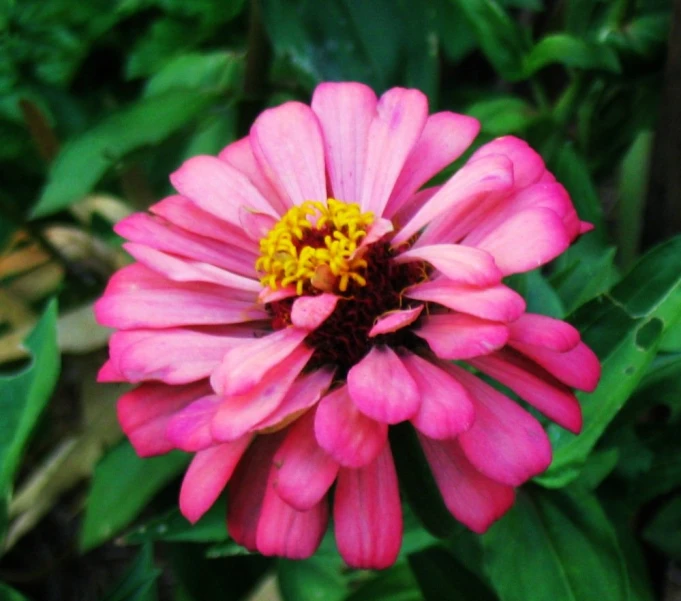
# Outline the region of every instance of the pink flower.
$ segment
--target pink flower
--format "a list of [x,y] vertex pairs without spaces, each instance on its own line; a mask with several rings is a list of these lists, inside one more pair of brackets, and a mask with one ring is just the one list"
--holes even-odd
[[526,313],[524,300],[502,282],[505,276],[534,269],[561,254],[589,225],[580,221],[566,192],[526,143],[514,137],[499,138],[481,147],[444,185],[427,186],[430,179],[466,151],[480,129],[477,120],[445,111],[429,116],[426,97],[417,90],[391,89],[378,100],[370,89],[357,83],[326,83],[317,87],[310,107],[293,101],[261,113],[247,137],[227,146],[218,157],[192,157],[170,179],[179,193],[119,223],[116,231],[129,241],[124,247],[138,261],[115,274],[95,310],[100,323],[117,328],[100,380],[138,382],[141,386],[121,398],[117,409],[122,427],[142,457],[177,449],[195,454],[181,487],[180,508],[189,521],[197,521],[228,484],[228,530],[236,542],[265,554],[299,558],[313,554],[328,524],[327,493],[335,482],[333,513],[338,548],[348,565],[381,569],[395,561],[401,544],[402,519],[396,472],[387,439],[389,425],[412,422],[446,504],[453,515],[476,532],[483,532],[513,504],[515,488],[547,468],[551,460],[550,442],[539,422],[526,410],[475,375],[479,371],[501,383],[552,420],[574,433],[581,429],[581,410],[571,389],[594,390],[599,377],[599,362],[571,325],[552,318]]

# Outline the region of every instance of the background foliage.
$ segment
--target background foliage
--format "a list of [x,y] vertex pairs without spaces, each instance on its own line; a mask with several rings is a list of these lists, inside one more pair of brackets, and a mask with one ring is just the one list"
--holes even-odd
[[[0,599],[135,601],[166,599],[179,601],[281,599],[285,601],[494,601],[643,601],[678,599],[681,546],[681,237],[681,189],[678,165],[681,130],[670,116],[678,113],[678,47],[680,7],[668,0],[240,0],[1,0],[0,13],[0,411]],[[550,469],[521,491],[516,506],[484,536],[473,535],[449,517],[427,473],[414,468],[424,461],[408,432],[395,431],[396,460],[404,469],[405,539],[398,564],[380,574],[345,569],[330,537],[307,562],[276,561],[246,554],[225,535],[223,500],[192,529],[176,509],[178,479],[188,460],[182,453],[141,461],[121,438],[113,406],[124,386],[94,386],[108,333],[94,324],[90,308],[109,275],[127,261],[111,224],[169,192],[167,174],[189,155],[215,152],[243,134],[261,109],[293,98],[307,101],[314,86],[323,80],[359,80],[381,91],[396,85],[420,87],[430,98],[431,107],[472,114],[484,123],[476,146],[505,133],[527,138],[569,190],[581,216],[597,227],[547,269],[511,279],[533,310],[564,318],[575,324],[603,362],[603,381],[594,394],[582,396],[585,430],[577,437],[550,425],[556,457]]]

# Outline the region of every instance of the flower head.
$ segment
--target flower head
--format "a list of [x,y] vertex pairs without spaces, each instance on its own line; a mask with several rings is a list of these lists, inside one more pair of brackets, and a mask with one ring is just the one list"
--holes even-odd
[[581,410],[571,389],[593,390],[599,378],[599,363],[572,325],[527,311],[523,298],[502,282],[505,276],[538,268],[564,251],[589,225],[580,221],[567,194],[524,141],[508,136],[483,145],[445,184],[429,186],[429,180],[468,149],[480,127],[475,119],[445,111],[429,116],[426,97],[418,91],[394,88],[378,99],[368,87],[355,83],[327,83],[317,87],[310,107],[293,101],[263,112],[255,121],[249,136],[226,147],[219,156],[190,158],[170,179],[179,193],[117,224],[135,263],[116,273],[96,307],[99,322],[120,329],[111,338],[110,355],[99,379],[138,382],[140,387],[122,397],[117,408],[123,428],[140,455],[153,455],[177,448],[196,454],[183,481],[179,506],[187,518],[195,522],[228,485],[228,530],[236,541],[269,556],[306,557],[315,551],[328,522],[327,495],[334,484],[334,520],[339,551],[351,566],[380,568],[392,564],[400,550],[401,510],[396,473],[387,437],[389,425],[411,421],[449,511],[473,530],[481,533],[513,504],[514,488],[546,469],[552,459],[549,440],[537,419],[478,375],[493,378],[555,422],[576,433],[581,427]]

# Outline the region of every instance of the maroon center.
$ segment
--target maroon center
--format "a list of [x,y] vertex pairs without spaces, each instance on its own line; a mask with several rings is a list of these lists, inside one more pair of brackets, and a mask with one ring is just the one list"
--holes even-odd
[[[389,311],[412,308],[422,303],[402,297],[403,291],[408,287],[427,279],[426,266],[421,262],[395,264],[392,260],[396,253],[387,242],[378,242],[370,246],[363,258],[369,263],[363,274],[367,282],[364,287],[353,282],[339,300],[333,313],[313,332],[306,339],[306,343],[315,350],[307,368],[317,368],[323,365],[332,365],[337,367],[336,377],[344,377],[349,369],[363,358],[375,344],[393,346],[417,346],[419,339],[405,327],[396,332],[369,338],[368,334],[379,316]],[[295,298],[290,298],[270,303],[268,307],[272,315],[272,327],[278,330],[291,324],[291,310]]]

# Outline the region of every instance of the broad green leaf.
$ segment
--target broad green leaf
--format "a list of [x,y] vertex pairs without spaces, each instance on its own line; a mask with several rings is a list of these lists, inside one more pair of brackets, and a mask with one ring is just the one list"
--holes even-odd
[[464,112],[480,121],[483,132],[495,137],[519,132],[525,129],[529,123],[535,116],[535,109],[523,99],[513,96],[481,100],[469,105]]
[[348,580],[342,575],[340,561],[331,561],[325,557],[313,557],[306,560],[300,561],[280,560],[278,566],[278,582],[283,601],[342,601],[348,595]]
[[25,597],[17,591],[5,584],[0,581],[0,600],[5,601],[27,601],[26,597]]
[[157,596],[155,583],[162,571],[154,566],[153,557],[153,548],[151,543],[143,546],[129,570],[115,588],[102,601],[157,601]]
[[175,508],[163,515],[147,522],[133,530],[124,537],[126,543],[135,544],[158,540],[169,541],[202,542],[220,542],[228,539],[225,521],[226,511],[226,504],[224,497],[214,504],[211,508],[194,526],[180,513],[179,509]]
[[48,304],[39,322],[26,339],[26,345],[32,356],[32,363],[19,373],[0,377],[0,467],[0,540],[4,534],[4,528],[6,520],[5,512],[11,493],[13,481],[20,464],[21,458],[36,424],[46,406],[58,377],[60,365],[56,328],[57,312],[56,300]]
[[66,144],[51,167],[47,183],[38,202],[32,213],[32,217],[43,217],[61,210],[81,199],[90,192],[109,169],[131,152],[145,146],[157,144],[189,123],[206,110],[217,99],[214,94],[203,94],[188,90],[175,90],[165,94],[144,99],[108,117],[98,125]]
[[460,530],[462,526],[455,520],[445,506],[441,495],[436,485],[414,431],[410,425],[405,423],[390,428],[390,439],[401,487],[406,499],[414,513],[429,532],[438,538],[445,538]]
[[460,61],[477,46],[477,39],[465,19],[460,8],[457,3],[450,0],[433,0],[432,5],[434,13],[433,24],[443,51],[448,60],[454,62]]
[[632,264],[638,253],[642,229],[646,196],[648,191],[649,170],[652,151],[653,137],[653,131],[647,130],[638,133],[622,161],[620,170],[618,190],[618,217],[617,240],[619,249],[621,266],[628,267]]
[[574,481],[573,485],[584,490],[595,490],[601,483],[616,467],[620,458],[620,452],[618,448],[608,448],[607,450],[592,452],[584,467],[581,471],[578,478]]
[[505,280],[506,284],[510,286],[525,298],[527,305],[526,312],[545,314],[560,319],[564,317],[566,313],[561,299],[553,288],[551,284],[545,279],[540,270],[536,270],[520,274],[515,274]]
[[[421,3],[417,0],[374,0],[370,2],[357,2],[349,0],[331,0],[321,3],[310,0],[264,0],[263,5],[263,16],[281,69],[292,70],[299,83],[310,90],[321,81],[355,80],[366,83],[379,92],[395,85],[417,86],[430,95],[435,90],[437,81],[437,47],[433,45],[435,34]],[[284,73],[283,77],[290,78],[290,73]]]
[[538,42],[524,58],[523,63],[525,77],[529,77],[541,69],[551,64],[557,63],[568,67],[589,70],[602,70],[616,73],[620,71],[620,65],[616,53],[606,45],[587,41],[571,35],[562,33],[549,35]]
[[681,560],[681,496],[677,495],[662,506],[651,521],[645,528],[643,532],[643,537],[666,555],[677,560]]
[[547,487],[562,487],[576,477],[591,450],[645,374],[656,353],[665,331],[681,319],[681,270],[678,266],[678,258],[681,254],[681,236],[658,246],[643,257],[629,274],[607,295],[600,297],[581,307],[572,320],[579,328],[586,343],[592,347],[601,359],[602,367],[601,381],[596,391],[590,394],[579,393],[584,415],[584,428],[580,435],[574,435],[551,425],[550,430],[554,445],[554,460],[548,471],[537,480]]
[[487,58],[502,78],[511,81],[519,80],[524,77],[523,61],[529,46],[525,33],[496,0],[452,0],[458,4],[476,35],[479,45]]
[[647,58],[652,58],[663,51],[670,31],[671,12],[666,10],[659,12],[655,12],[643,15],[634,19],[620,30],[608,32],[606,40],[620,51],[627,50]]
[[595,496],[583,493],[578,495],[532,489],[520,493],[514,507],[482,537],[485,550],[485,561],[488,573],[501,601],[555,600],[568,601],[602,601],[606,599],[629,600],[629,583],[622,555],[613,529]]
[[110,539],[137,517],[150,499],[164,486],[181,472],[188,462],[188,455],[176,451],[163,456],[143,459],[137,456],[131,445],[127,441],[120,444],[109,452],[96,467],[87,501],[85,516],[81,536],[80,545],[83,550],[88,550]]
[[414,554],[409,557],[409,563],[424,596],[424,601],[441,601],[445,599],[450,599],[460,601],[496,601],[497,597],[478,577],[463,566],[449,553],[445,549],[435,547]]
[[241,88],[243,76],[244,59],[242,55],[231,52],[214,52],[210,53],[190,53],[179,56],[164,66],[161,70],[148,80],[145,89],[144,95],[148,97],[155,96],[179,89],[217,93],[224,93],[228,91],[235,91]]
[[407,564],[401,562],[384,571],[379,572],[377,576],[361,586],[356,591],[346,598],[346,601],[424,601],[415,577]]

